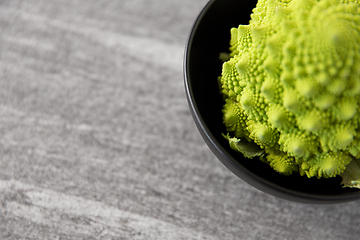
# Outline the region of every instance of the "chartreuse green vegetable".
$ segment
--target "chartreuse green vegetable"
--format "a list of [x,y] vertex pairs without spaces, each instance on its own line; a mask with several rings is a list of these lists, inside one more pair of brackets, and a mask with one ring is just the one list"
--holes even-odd
[[231,29],[230,52],[228,60],[223,63],[222,73],[219,80],[225,103],[223,110],[223,120],[228,132],[223,136],[228,140],[232,149],[242,152],[247,157],[259,156],[278,172],[287,175],[297,172],[308,177],[329,178],[340,175],[343,179],[343,187],[360,187],[360,108],[360,0],[259,0],[251,15],[251,19],[248,25],[242,25]]

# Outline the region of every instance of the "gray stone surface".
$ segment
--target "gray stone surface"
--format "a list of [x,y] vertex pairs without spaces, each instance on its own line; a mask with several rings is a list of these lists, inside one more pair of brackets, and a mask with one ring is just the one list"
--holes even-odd
[[193,123],[185,98],[182,73],[182,60],[185,43],[192,23],[206,0],[181,0],[51,0],[0,0],[0,233],[0,239],[257,239],[358,239],[360,232],[360,202],[323,206],[299,204],[275,198],[256,190],[236,177],[216,159],[202,140]]

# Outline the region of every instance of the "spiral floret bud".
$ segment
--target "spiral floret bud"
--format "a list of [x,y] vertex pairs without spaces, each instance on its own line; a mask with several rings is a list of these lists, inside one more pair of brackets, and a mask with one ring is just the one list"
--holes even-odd
[[294,172],[311,177],[332,177],[342,174],[351,160],[360,157],[360,136],[359,132],[360,116],[360,2],[353,0],[259,0],[248,25],[241,25],[237,28],[232,28],[230,32],[230,59],[223,64],[222,73],[219,79],[222,95],[226,100],[223,110],[223,120],[228,134],[254,143],[262,149],[269,165],[277,171],[287,175]]

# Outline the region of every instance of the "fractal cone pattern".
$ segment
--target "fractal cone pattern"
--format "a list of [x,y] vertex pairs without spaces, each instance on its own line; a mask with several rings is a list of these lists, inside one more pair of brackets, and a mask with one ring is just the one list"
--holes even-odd
[[[259,0],[251,15],[251,19],[248,25],[241,25],[230,30],[230,51],[228,60],[223,63],[222,72],[218,79],[225,102],[223,110],[223,117],[227,132],[225,136],[232,145],[245,141],[254,143],[261,149],[262,157],[274,170],[286,175],[297,173],[306,177],[328,178],[340,175],[344,178],[343,185],[350,187],[358,187],[360,172],[354,175],[353,165],[358,168],[360,153],[360,15],[360,0]],[[352,177],[347,176],[351,171]]]

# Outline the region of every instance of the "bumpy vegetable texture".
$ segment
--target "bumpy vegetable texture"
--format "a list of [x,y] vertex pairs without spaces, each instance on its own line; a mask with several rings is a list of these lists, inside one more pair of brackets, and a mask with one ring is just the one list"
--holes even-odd
[[[340,175],[343,179],[342,186],[360,188],[360,108],[360,0],[259,0],[251,15],[251,19],[248,25],[242,25],[231,29],[230,50],[229,59],[223,63],[222,72],[219,81],[222,93],[226,102],[223,109],[223,120],[228,132],[224,137],[228,140],[232,148],[243,153],[248,157],[259,156],[278,172],[288,175],[296,172],[306,177],[328,178]],[[254,142],[259,149],[247,151],[246,142]]]

